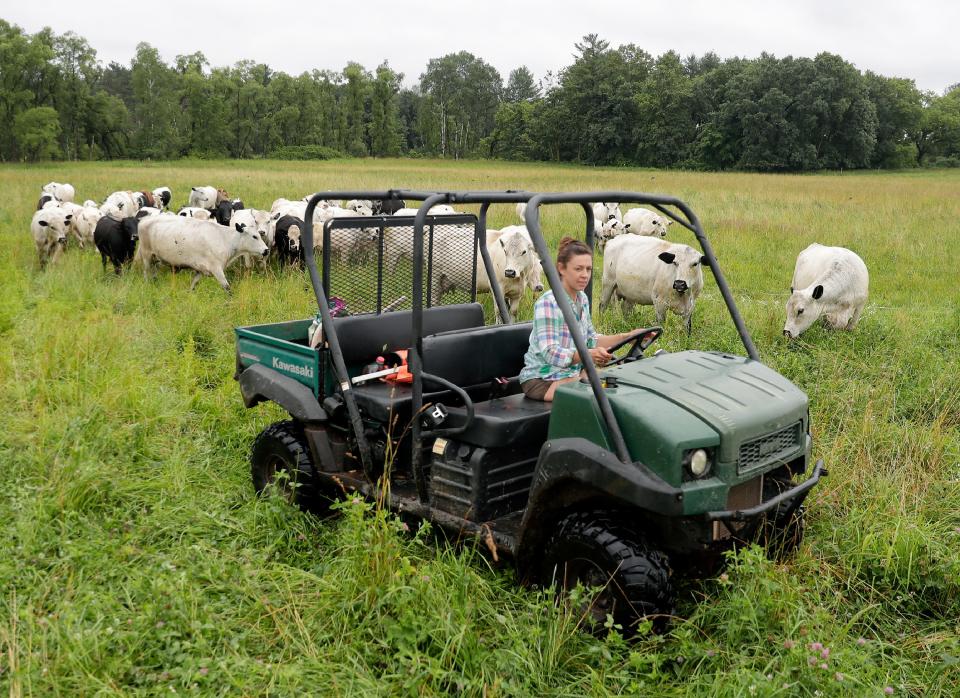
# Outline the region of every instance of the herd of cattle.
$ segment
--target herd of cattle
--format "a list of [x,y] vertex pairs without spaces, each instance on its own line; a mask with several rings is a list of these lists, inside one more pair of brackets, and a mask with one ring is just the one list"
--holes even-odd
[[[157,262],[194,271],[191,290],[205,274],[214,277],[226,292],[230,287],[223,271],[240,258],[249,269],[256,262],[263,267],[271,254],[281,266],[303,262],[301,238],[309,195],[300,200],[276,199],[269,210],[249,208],[223,190],[210,186],[192,187],[187,204],[175,214],[169,209],[173,194],[167,186],[148,191],[114,191],[100,205],[90,199],[76,205],[72,185],[52,182],[44,186],[31,226],[41,268],[58,259],[71,235],[81,248],[92,243],[100,252],[105,270],[108,260],[118,275],[130,260],[138,261],[149,279]],[[690,246],[665,240],[672,220],[646,208],[634,208],[622,213],[617,203],[596,203],[593,208],[597,245],[603,254],[601,308],[620,298],[627,309],[634,304],[654,306],[658,325],[664,322],[668,310],[682,317],[689,333],[696,299],[703,286],[702,266],[707,260]],[[784,335],[794,339],[820,318],[832,329],[852,329],[857,323],[867,299],[869,276],[863,260],[849,249],[812,244],[798,255],[787,305]],[[541,263],[524,224],[487,231],[486,246],[510,312],[515,315],[524,291],[542,292]],[[490,282],[478,254],[476,269],[462,262],[474,248],[472,225],[446,225],[433,231],[433,302],[454,288],[468,290],[476,273],[477,291],[490,292]],[[313,213],[317,231],[329,219],[377,216],[411,217],[418,212],[399,200],[353,200],[346,202],[321,201]],[[378,249],[380,228],[360,225],[342,229],[329,239],[332,255],[364,264]],[[411,226],[399,224],[383,228],[383,265],[392,274],[412,250]],[[432,207],[431,215],[450,215],[458,212],[446,204]],[[322,252],[323,237],[317,234],[314,244]],[[517,204],[517,214],[523,219],[525,204]]]

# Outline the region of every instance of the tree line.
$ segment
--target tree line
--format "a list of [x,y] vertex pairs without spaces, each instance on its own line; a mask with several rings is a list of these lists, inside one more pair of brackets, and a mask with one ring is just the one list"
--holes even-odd
[[722,59],[712,53],[682,57],[672,50],[656,57],[632,43],[613,48],[593,33],[576,45],[572,64],[537,81],[525,65],[512,70],[506,80],[489,63],[465,51],[431,59],[412,88],[385,62],[372,71],[352,61],[342,71],[316,70],[292,76],[261,63],[243,60],[230,67],[212,67],[201,52],[178,56],[168,64],[148,42],[139,44],[129,65],[101,63],[89,42],[71,31],[59,36],[46,28],[32,35],[0,18],[0,146],[2,161],[251,157],[318,159],[340,156],[421,156],[492,158],[699,169],[774,171],[960,165],[960,83],[940,95],[918,89],[913,80],[862,72],[836,54],[822,53],[813,58],[773,57]]

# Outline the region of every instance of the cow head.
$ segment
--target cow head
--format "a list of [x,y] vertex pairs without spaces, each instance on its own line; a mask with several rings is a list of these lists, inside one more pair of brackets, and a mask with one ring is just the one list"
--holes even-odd
[[629,231],[629,225],[625,225],[620,221],[614,218],[603,223],[595,233],[596,237],[597,245],[602,252],[607,243],[616,236]]
[[238,235],[238,240],[236,249],[238,253],[247,253],[259,256],[268,256],[269,250],[255,224],[252,225],[245,222],[236,222],[233,226]]
[[705,259],[701,254],[688,245],[673,245],[666,251],[660,253],[657,258],[666,266],[658,274],[658,280],[666,273],[666,278],[674,292],[681,296],[690,293],[695,297],[703,287],[702,265]]
[[538,264],[534,247],[528,238],[517,231],[504,234],[498,240],[504,254],[504,261],[503,274],[507,279],[522,278],[526,280],[534,265]]
[[791,289],[791,295],[786,304],[786,320],[783,332],[787,340],[796,338],[810,327],[821,315],[823,306],[822,299],[825,288],[821,285],[816,285],[805,289],[797,290]]

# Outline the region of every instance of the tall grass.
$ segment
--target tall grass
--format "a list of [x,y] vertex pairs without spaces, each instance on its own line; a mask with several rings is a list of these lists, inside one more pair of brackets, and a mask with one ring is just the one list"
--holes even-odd
[[[312,163],[122,163],[0,167],[0,401],[0,475],[4,553],[0,558],[0,685],[11,695],[129,695],[192,691],[203,694],[338,695],[882,695],[886,686],[899,695],[950,696],[960,694],[960,555],[960,306],[951,248],[960,231],[960,175],[944,172],[781,177],[462,162],[373,160]],[[807,538],[794,560],[774,565],[752,550],[737,555],[724,575],[682,589],[681,616],[667,633],[626,644],[615,634],[600,639],[577,631],[578,618],[537,591],[516,587],[510,568],[493,563],[470,544],[454,545],[422,528],[416,535],[373,506],[347,498],[336,519],[320,521],[275,499],[253,497],[247,461],[249,445],[262,427],[284,415],[273,405],[244,410],[233,380],[233,326],[308,316],[312,311],[308,282],[297,273],[252,274],[233,268],[231,296],[207,278],[190,294],[188,274],[105,276],[95,252],[70,248],[57,266],[38,272],[28,225],[40,186],[52,179],[74,183],[80,198],[101,198],[113,190],[170,185],[179,203],[191,185],[218,184],[256,206],[326,188],[409,188],[570,190],[631,189],[675,194],[690,203],[703,222],[764,360],[810,394],[816,456],[825,458],[831,473],[809,499]],[[816,326],[791,345],[782,340],[783,308],[796,254],[812,241],[855,248],[871,270],[871,300],[856,332],[840,334]],[[670,315],[661,345],[670,351],[691,346],[743,351],[709,278],[688,339],[678,318]],[[618,306],[595,316],[601,332],[651,323],[649,307],[626,314]],[[550,242],[582,225],[575,206],[544,212]],[[491,210],[491,227],[516,222],[511,206]]]

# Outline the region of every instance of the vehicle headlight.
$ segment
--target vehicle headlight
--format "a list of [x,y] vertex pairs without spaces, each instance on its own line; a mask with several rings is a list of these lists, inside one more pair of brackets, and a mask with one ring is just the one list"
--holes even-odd
[[695,478],[702,478],[709,474],[711,465],[709,453],[703,448],[687,451],[684,458],[684,463],[690,474]]

